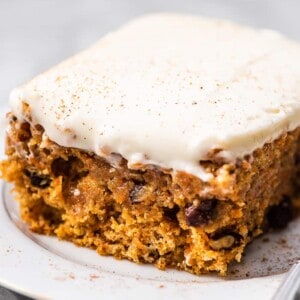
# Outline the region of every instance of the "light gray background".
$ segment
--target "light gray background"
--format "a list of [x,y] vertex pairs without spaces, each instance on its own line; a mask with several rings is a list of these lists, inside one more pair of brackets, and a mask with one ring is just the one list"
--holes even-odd
[[[85,0],[0,0],[0,113],[6,110],[9,91],[14,87],[29,79],[33,76],[93,43],[107,32],[114,29],[132,17],[147,13],[163,11],[189,13],[200,15],[226,18],[257,27],[262,27],[277,30],[293,38],[300,40],[300,0]],[[15,295],[0,287],[0,299],[11,300],[20,299],[20,296]]]

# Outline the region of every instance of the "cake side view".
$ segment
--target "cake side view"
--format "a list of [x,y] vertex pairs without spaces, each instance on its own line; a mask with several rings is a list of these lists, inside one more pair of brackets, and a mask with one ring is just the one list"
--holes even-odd
[[285,226],[294,213],[299,188],[300,154],[300,44],[271,31],[256,30],[227,21],[172,14],[157,14],[138,18],[117,31],[106,36],[92,47],[40,75],[11,93],[6,146],[7,159],[0,164],[2,177],[13,184],[23,219],[33,231],[71,241],[78,245],[94,248],[102,255],[111,255],[140,263],[151,263],[161,269],[172,267],[198,274],[215,271],[225,276],[230,261],[240,261],[247,244],[264,231],[268,225],[279,228]]

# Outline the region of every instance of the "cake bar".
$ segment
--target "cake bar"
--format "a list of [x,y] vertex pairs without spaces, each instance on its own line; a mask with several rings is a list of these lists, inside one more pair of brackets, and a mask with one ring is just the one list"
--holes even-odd
[[216,272],[225,276],[229,264],[234,260],[241,261],[246,245],[269,227],[283,228],[294,214],[296,194],[299,190],[300,110],[300,45],[273,31],[252,29],[229,21],[175,14],[155,14],[137,18],[116,31],[105,36],[96,44],[12,91],[10,98],[11,111],[7,117],[9,122],[6,141],[6,158],[1,164],[1,176],[14,185],[14,194],[20,205],[21,216],[32,231],[42,234],[53,235],[81,246],[95,248],[100,255],[109,255],[139,263],[150,263],[161,269],[171,267],[197,274]]

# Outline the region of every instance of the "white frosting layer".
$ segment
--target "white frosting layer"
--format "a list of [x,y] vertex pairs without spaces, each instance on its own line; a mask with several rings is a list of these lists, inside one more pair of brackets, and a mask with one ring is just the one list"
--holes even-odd
[[208,150],[223,149],[218,155],[231,161],[251,152],[265,143],[273,140],[285,131],[292,130],[300,125],[300,46],[275,32],[263,30],[259,31],[226,21],[171,14],[157,14],[136,19],[117,31],[101,39],[96,45],[55,67],[12,92],[10,100],[12,110],[18,117],[22,117],[22,101],[30,105],[34,122],[42,124],[49,138],[63,146],[85,149],[106,157],[112,152],[119,153],[127,159],[130,165],[137,163],[151,163],[176,170],[182,170],[196,175],[205,180],[209,179],[199,165],[199,160],[207,158]]

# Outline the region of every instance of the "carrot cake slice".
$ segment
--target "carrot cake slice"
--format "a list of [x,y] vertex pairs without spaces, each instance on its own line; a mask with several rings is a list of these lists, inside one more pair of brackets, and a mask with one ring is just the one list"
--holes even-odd
[[21,215],[32,231],[71,241],[78,245],[94,248],[102,255],[111,255],[140,263],[151,263],[161,269],[172,267],[198,274],[214,271],[224,275],[230,262],[240,260],[247,244],[268,226],[284,227],[292,215],[296,205],[294,201],[299,187],[300,157],[300,45],[270,30],[256,30],[227,21],[174,14],[155,14],[136,19],[115,32],[107,35],[92,47],[65,61],[13,91],[10,98],[11,111],[8,115],[9,124],[7,132],[6,151],[7,159],[1,163],[2,177],[13,184],[15,195],[20,204]]

